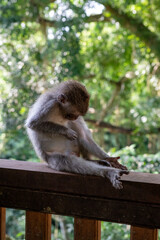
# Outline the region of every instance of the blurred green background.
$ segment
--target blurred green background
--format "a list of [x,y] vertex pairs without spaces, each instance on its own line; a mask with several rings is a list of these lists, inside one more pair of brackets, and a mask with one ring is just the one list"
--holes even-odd
[[[160,0],[100,0],[94,1],[78,0],[0,0],[0,158],[34,161],[38,161],[26,134],[24,124],[29,108],[40,94],[58,82],[70,79],[78,80],[86,86],[91,96],[90,107],[88,113],[85,118],[92,131],[94,138],[110,155],[121,155],[121,162],[131,170],[155,173],[160,173],[160,61]],[[24,212],[10,209],[7,212],[7,232],[9,239],[24,239]],[[68,240],[73,239],[73,218],[53,216],[52,223],[52,239],[61,239]],[[129,239],[129,226],[102,222],[102,240],[112,240]]]

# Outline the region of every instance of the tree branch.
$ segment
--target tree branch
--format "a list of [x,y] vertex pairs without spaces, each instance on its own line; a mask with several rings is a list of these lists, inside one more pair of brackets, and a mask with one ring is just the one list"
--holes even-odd
[[97,120],[89,119],[85,119],[85,121],[90,123],[98,127],[103,128],[107,128],[110,132],[115,133],[117,133],[130,134],[128,135],[132,134],[132,131],[133,133],[134,129],[125,128],[112,125],[113,124],[107,123],[102,121],[97,123]]
[[[100,79],[105,81],[115,86],[117,83],[117,81],[113,79],[105,77],[106,76],[101,76]],[[86,79],[87,80],[92,79],[97,77],[96,74],[87,74],[89,75],[84,75],[84,76],[77,78],[82,80]]]
[[102,121],[97,123],[97,120],[89,119],[85,119],[85,121],[94,125],[101,128],[106,128],[112,133],[120,133],[128,135],[134,134],[135,130],[136,132],[136,134],[156,134],[160,133],[160,127],[158,128],[153,129],[149,130],[145,130],[144,128],[144,130],[136,131],[136,129],[130,128],[126,128],[113,125],[109,123],[104,122]]
[[[127,29],[140,38],[140,40],[144,42],[155,54],[158,58],[159,60],[160,58],[160,39],[157,34],[151,31],[148,27],[144,25],[143,21],[138,17],[134,17],[123,11],[123,10],[111,5],[112,4],[106,3],[101,2],[103,1],[97,0],[96,0],[97,2],[102,4],[105,6],[106,10],[110,12],[112,17],[107,17],[102,14],[92,15],[84,18],[84,22],[88,23],[93,22],[110,22],[113,18],[121,24],[121,26]],[[45,17],[39,16],[38,21],[42,26],[56,27],[57,20],[51,20],[43,18]],[[39,2],[34,0],[31,0],[31,4],[38,7]],[[66,25],[70,23],[70,24],[74,24],[74,18],[70,20],[63,23]],[[28,19],[28,21],[32,21],[32,19]],[[56,0],[51,0],[52,3]],[[27,20],[22,18],[22,20],[26,21]]]
[[[98,14],[96,15],[92,15],[88,17],[85,17],[84,20],[85,23],[98,22],[109,22],[111,21],[110,17],[106,17],[102,14]],[[58,22],[54,20],[50,20],[42,17],[39,17],[39,23],[42,24],[42,23],[45,24],[50,27],[56,27],[56,23],[58,23]],[[74,21],[74,18],[70,20],[64,22],[65,25],[70,24],[72,23],[73,25]]]
[[[121,9],[114,7],[109,4],[101,3],[105,6],[106,10],[110,12],[112,16],[112,18],[111,17],[106,17],[102,14],[92,15],[88,17],[84,18],[84,22],[88,23],[93,22],[110,22],[113,17],[116,21],[118,21],[121,25],[121,26],[127,29],[140,38],[140,40],[144,42],[155,54],[160,60],[160,39],[157,34],[151,31],[148,27],[143,24],[142,20],[138,17],[137,18],[133,17],[126,13]],[[40,23],[44,22],[48,25],[46,26],[55,27],[56,21],[52,21],[41,17],[40,19]],[[68,21],[74,23],[74,19]],[[67,24],[67,22],[64,23]]]
[[115,90],[114,90],[112,95],[108,102],[104,104],[103,105],[99,120],[97,121],[100,122],[104,119],[105,115],[106,117],[109,111],[113,106],[117,98],[117,97],[119,94],[120,93],[122,84],[117,84]]
[[126,13],[121,9],[114,7],[107,3],[108,4],[101,3],[105,6],[106,10],[108,10],[116,21],[118,21],[121,25],[123,27],[127,29],[133,33],[140,38],[140,40],[144,41],[145,44],[154,52],[156,56],[160,59],[160,39],[158,36],[158,35],[151,31],[150,30],[149,28],[145,26],[140,18],[135,18],[131,16]]
[[127,72],[123,77],[122,76],[118,82],[115,82],[116,88],[115,86],[115,90],[114,90],[112,95],[108,102],[105,104],[103,104],[102,110],[98,122],[101,122],[108,113],[111,110],[115,103],[117,99],[117,97],[120,93],[123,85],[127,80],[131,79],[135,76],[134,72]]
[[106,17],[102,14],[99,14],[95,15],[91,15],[85,18],[85,22],[87,23],[94,22],[110,22],[111,20],[111,18],[110,17]]
[[42,17],[38,17],[40,18],[38,19],[40,24],[44,25],[42,24],[44,24],[48,26],[49,27],[56,27],[56,21],[46,19]]

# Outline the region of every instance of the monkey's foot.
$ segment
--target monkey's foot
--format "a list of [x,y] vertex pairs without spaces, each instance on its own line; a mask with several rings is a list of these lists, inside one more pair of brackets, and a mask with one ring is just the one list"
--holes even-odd
[[125,170],[122,170],[115,169],[111,170],[109,173],[108,171],[108,176],[114,188],[115,187],[117,189],[121,189],[123,188],[122,183],[120,180],[120,176],[122,176],[124,174],[129,174],[129,171]]
[[108,158],[104,159],[110,163],[112,167],[124,170],[127,170],[127,167],[119,163],[118,160],[120,157],[106,157]]

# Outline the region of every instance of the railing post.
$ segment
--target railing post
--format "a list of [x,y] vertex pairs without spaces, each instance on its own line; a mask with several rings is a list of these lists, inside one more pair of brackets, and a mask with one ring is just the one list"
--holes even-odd
[[154,229],[142,227],[139,227],[131,226],[130,239],[131,240],[158,240],[158,229]]
[[0,240],[5,240],[6,230],[6,209],[4,208],[0,208]]
[[88,219],[76,218],[74,220],[74,240],[100,240],[101,238],[101,221]]
[[26,211],[26,240],[51,240],[51,214],[49,214],[37,212]]

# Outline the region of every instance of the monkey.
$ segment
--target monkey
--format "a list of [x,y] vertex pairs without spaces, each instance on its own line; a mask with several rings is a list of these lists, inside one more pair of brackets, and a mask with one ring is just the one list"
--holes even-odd
[[[84,85],[77,81],[70,80],[59,83],[55,86],[41,95],[29,110],[29,113],[25,123],[26,129],[33,146],[38,157],[46,162],[49,167],[57,171],[76,173],[84,175],[92,175],[104,177],[109,179],[113,186],[117,189],[123,188],[120,178],[123,174],[128,174],[129,172],[125,166],[119,164],[117,160],[119,157],[115,158],[109,157],[109,155],[100,148],[94,141],[90,131],[85,122],[83,117],[87,112],[89,105],[89,99],[90,97],[88,92]],[[100,160],[91,160],[91,156],[94,156]]]

